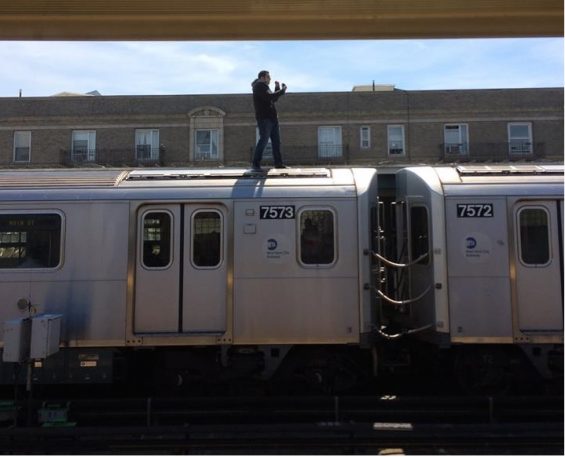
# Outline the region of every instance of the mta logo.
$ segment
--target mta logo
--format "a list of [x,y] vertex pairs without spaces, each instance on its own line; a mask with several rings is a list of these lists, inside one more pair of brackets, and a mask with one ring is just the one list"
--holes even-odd
[[472,237],[467,237],[466,240],[466,245],[467,249],[473,249],[476,247],[477,243],[476,239]]

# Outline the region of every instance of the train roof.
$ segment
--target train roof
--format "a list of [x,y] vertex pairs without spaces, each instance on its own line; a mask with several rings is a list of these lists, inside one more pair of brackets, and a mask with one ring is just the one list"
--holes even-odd
[[471,184],[522,183],[551,182],[563,182],[564,170],[564,165],[510,164],[495,165],[461,165],[453,167],[436,167],[438,176],[443,184]]
[[248,170],[229,168],[205,169],[181,169],[176,169],[55,169],[45,170],[37,169],[0,171],[0,188],[61,188],[70,187],[74,188],[93,187],[173,187],[179,184],[185,186],[233,186],[235,182],[252,185],[258,180],[264,181],[265,185],[281,185],[284,178],[284,185],[303,185],[312,180],[324,180],[324,184],[352,184],[351,176],[347,172],[322,168],[314,168],[274,169],[262,174],[252,173]]
[[[248,169],[233,168],[198,169],[185,168],[159,168],[155,169],[50,169],[0,170],[0,188],[34,188],[133,187],[220,186],[248,185],[254,187],[259,180],[264,186],[350,185],[355,185],[354,168],[306,168],[272,169],[263,175],[251,173]],[[434,169],[442,184],[454,184],[528,182],[563,181],[564,165],[533,165],[472,165],[421,167],[408,167],[400,170]]]
[[225,168],[215,169],[175,169],[131,170],[120,184],[121,187],[174,186],[176,182],[184,186],[217,186],[221,187],[228,186],[256,186],[258,182],[264,187],[323,185],[329,186],[334,185],[354,185],[354,180],[350,169],[306,168],[271,169],[264,173],[254,173],[247,169]]
[[[335,167],[331,168],[305,168],[273,169],[262,175],[254,174],[243,168],[222,168],[204,169],[186,168],[120,169],[50,169],[0,170],[0,200],[36,199],[38,192],[64,198],[136,198],[158,194],[165,198],[174,198],[184,189],[190,190],[190,196],[196,198],[255,198],[259,196],[312,196],[316,195],[350,197],[363,193],[371,186],[376,172],[374,168]],[[532,184],[549,185],[556,189],[554,193],[563,194],[563,165],[506,164],[496,165],[424,166],[403,168],[398,172],[417,175],[430,186],[443,193],[486,192],[495,188],[497,193],[531,192]],[[519,188],[529,187],[528,191]]]
[[397,172],[403,175],[411,175],[424,182],[427,187],[435,192],[446,195],[468,196],[491,195],[539,196],[546,195],[562,196],[564,192],[564,165],[505,164],[503,165],[467,165],[436,167],[408,167]]
[[374,186],[375,168],[303,168],[273,169],[263,174],[251,173],[248,169],[233,168],[198,169],[188,168],[155,168],[153,169],[94,169],[8,170],[0,171],[0,199],[5,201],[43,199],[74,199],[167,198],[247,198],[285,196],[289,197],[316,196],[354,197]]
[[0,171],[0,189],[19,188],[36,188],[103,187],[116,187],[127,176],[128,172],[124,170],[71,170],[67,169],[47,170],[6,170]]

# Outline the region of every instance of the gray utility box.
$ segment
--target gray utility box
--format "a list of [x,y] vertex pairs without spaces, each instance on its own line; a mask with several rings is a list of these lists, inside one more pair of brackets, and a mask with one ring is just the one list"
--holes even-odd
[[19,363],[23,362],[29,357],[30,349],[30,342],[32,322],[30,318],[20,318],[4,322],[4,339],[3,361],[6,362],[15,362]]
[[42,314],[33,317],[32,321],[31,344],[30,358],[35,359],[44,359],[59,351],[61,328],[62,314]]

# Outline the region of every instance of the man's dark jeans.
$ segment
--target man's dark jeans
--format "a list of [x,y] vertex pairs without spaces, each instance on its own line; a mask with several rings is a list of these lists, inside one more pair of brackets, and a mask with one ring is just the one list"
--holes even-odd
[[273,156],[275,166],[282,166],[282,160],[280,152],[280,136],[278,119],[259,119],[257,123],[259,131],[259,139],[256,146],[253,158],[252,165],[255,168],[259,168],[262,158],[264,150],[267,145],[270,137],[272,146]]

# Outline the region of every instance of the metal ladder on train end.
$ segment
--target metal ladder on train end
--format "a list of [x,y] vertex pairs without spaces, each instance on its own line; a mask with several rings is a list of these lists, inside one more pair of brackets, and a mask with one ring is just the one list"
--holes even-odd
[[[414,297],[402,298],[409,288],[409,281],[410,268],[430,256],[428,251],[415,259],[408,258],[408,262],[394,261],[387,257],[393,247],[397,249],[397,255],[401,258],[407,250],[408,238],[406,218],[406,201],[390,201],[391,208],[388,212],[394,213],[394,223],[388,227],[387,218],[387,209],[384,201],[377,199],[377,222],[374,226],[372,255],[373,263],[372,271],[374,276],[375,292],[384,304],[392,305],[396,311],[405,314],[409,313],[409,306],[419,301],[432,290],[432,284],[425,288],[423,292]],[[404,330],[400,333],[392,334],[386,333],[384,327],[380,326],[376,329],[379,334],[388,339],[392,339],[426,330],[432,327],[432,323],[418,328]],[[387,239],[387,233],[398,233],[396,220],[399,216],[404,218],[402,225],[402,238],[401,245],[397,242],[390,246]],[[379,310],[379,323],[383,320],[382,311]],[[394,291],[394,296],[390,296],[390,290]],[[395,282],[389,287],[390,280]]]

